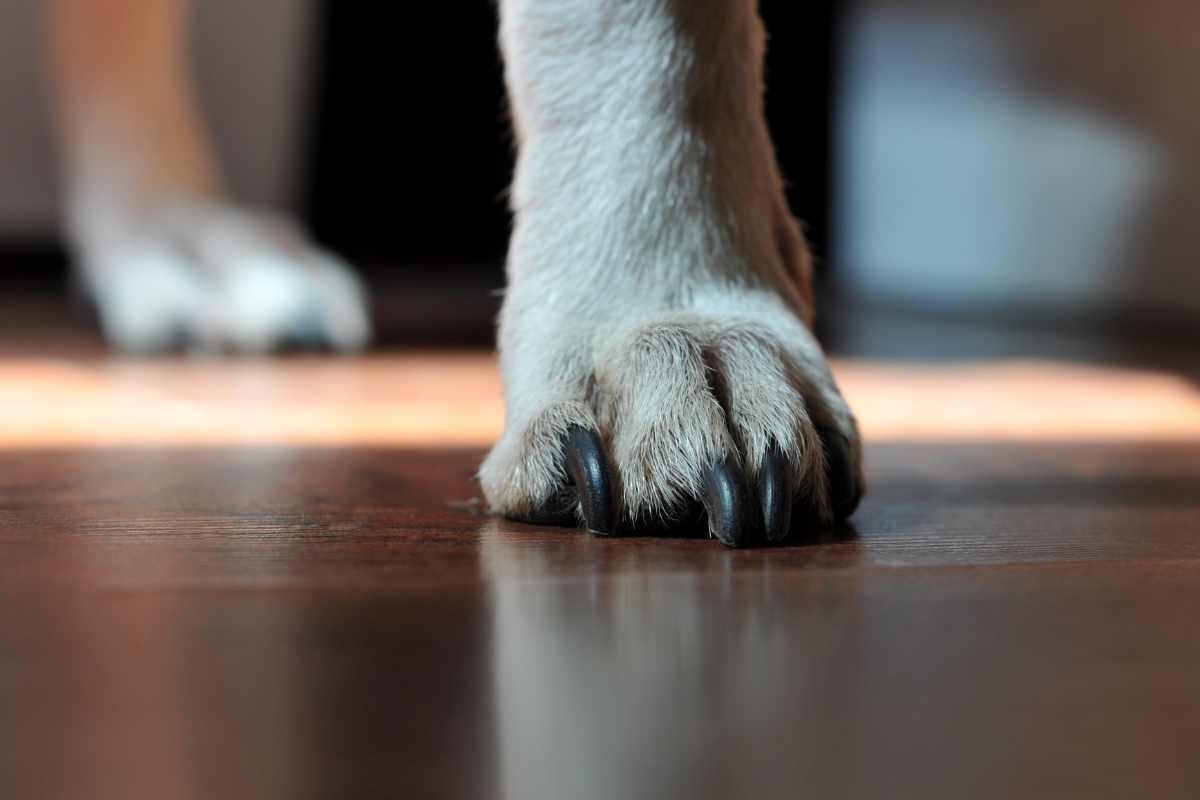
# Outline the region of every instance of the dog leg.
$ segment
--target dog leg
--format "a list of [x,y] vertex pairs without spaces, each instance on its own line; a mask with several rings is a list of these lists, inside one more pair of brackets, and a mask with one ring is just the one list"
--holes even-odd
[[329,345],[343,350],[361,347],[369,336],[364,294],[356,277],[334,257],[316,248],[291,223],[231,206],[223,197],[219,171],[193,96],[186,56],[188,2],[184,0],[50,0],[50,42],[67,179],[66,230],[83,283],[96,302],[105,331],[114,344],[131,351],[151,351],[178,345],[260,352],[291,344]]
[[520,149],[512,200],[516,218],[499,337],[507,406],[505,433],[480,469],[481,484],[493,509],[511,516],[538,521],[580,522],[593,529],[642,528],[687,518],[693,506],[705,506],[710,534],[732,545],[786,538],[794,510],[812,525],[850,514],[862,491],[861,450],[856,424],[807,325],[811,312],[808,251],[787,206],[762,111],[763,33],[753,0],[503,0],[501,36],[512,108]]

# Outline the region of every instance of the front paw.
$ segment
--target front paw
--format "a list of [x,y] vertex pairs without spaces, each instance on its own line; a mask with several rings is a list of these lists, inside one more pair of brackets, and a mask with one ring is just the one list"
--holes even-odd
[[85,288],[96,305],[104,332],[111,343],[122,350],[143,353],[176,348],[261,353],[288,347],[328,347],[342,351],[360,350],[371,337],[366,294],[354,272],[334,256],[316,247],[292,225],[274,217],[213,203],[168,203],[107,229],[93,230],[76,242],[76,260]]
[[861,448],[856,424],[835,386],[820,350],[800,321],[768,302],[762,314],[731,319],[703,310],[647,314],[617,336],[566,327],[548,337],[544,349],[526,344],[507,354],[509,386],[509,425],[479,472],[491,508],[516,519],[553,524],[580,524],[600,533],[685,527],[704,513],[709,534],[729,546],[784,541],[793,531],[827,525],[852,513],[863,492]]

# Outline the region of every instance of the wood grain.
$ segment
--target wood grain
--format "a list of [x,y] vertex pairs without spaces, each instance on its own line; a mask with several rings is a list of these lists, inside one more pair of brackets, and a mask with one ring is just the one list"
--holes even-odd
[[997,350],[997,331],[875,325],[876,345],[835,366],[867,433],[870,493],[850,527],[809,533],[794,547],[731,552],[701,539],[608,539],[507,523],[481,513],[472,474],[502,420],[495,361],[487,353],[385,352],[346,361],[309,356],[257,361],[110,358],[90,333],[60,327],[61,306],[9,302],[0,339],[0,798],[552,798],[1193,798],[1200,788],[1200,401],[1194,352],[1181,339],[1161,361],[1090,340],[1046,355],[1047,331],[1018,331],[1019,347]]
[[901,797],[1193,797],[1200,784],[1200,617],[1200,443],[884,442],[869,447],[871,494],[850,529],[813,534],[797,547],[736,552],[693,539],[598,539],[572,532],[513,525],[484,515],[472,503],[478,448],[13,448],[0,453],[0,790],[4,797]]

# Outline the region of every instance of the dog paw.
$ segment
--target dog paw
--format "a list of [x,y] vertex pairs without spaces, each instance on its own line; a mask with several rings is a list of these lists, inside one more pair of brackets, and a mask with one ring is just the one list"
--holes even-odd
[[76,261],[85,290],[95,303],[104,333],[115,347],[139,354],[178,348],[255,354],[294,347],[357,351],[369,341],[370,331],[366,292],[353,272],[334,256],[316,247],[293,225],[275,217],[211,203],[174,203],[144,212],[134,219],[96,231],[76,242]]
[[782,542],[794,530],[827,525],[852,513],[863,492],[861,448],[856,422],[838,391],[819,346],[801,320],[772,293],[743,290],[732,301],[728,291],[697,297],[688,309],[640,312],[589,324],[543,320],[511,337],[502,355],[509,390],[507,431],[480,468],[481,485],[493,509],[510,517],[543,524],[580,524],[599,533],[683,528],[706,516],[709,535],[730,546]]

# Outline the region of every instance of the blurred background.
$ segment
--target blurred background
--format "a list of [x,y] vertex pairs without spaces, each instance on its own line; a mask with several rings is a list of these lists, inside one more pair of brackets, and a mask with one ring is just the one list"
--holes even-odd
[[[910,345],[907,338],[849,326],[862,308],[891,315],[887,331],[903,324],[938,353],[1051,346],[1069,329],[1105,335],[1109,349],[1130,338],[1195,336],[1200,299],[1195,210],[1200,207],[1200,107],[1191,84],[1200,62],[1200,10],[1185,0],[1154,0],[1134,7],[1116,1],[1051,0],[1041,3],[903,0],[797,4],[765,0],[761,8],[771,33],[768,110],[795,211],[807,222],[821,260],[821,288],[840,300],[825,303],[823,334],[837,346],[861,352]],[[403,10],[298,0],[197,3],[193,39],[201,99],[238,200],[293,211],[321,241],[352,258],[375,287],[381,341],[488,342],[508,228],[504,196],[512,165],[492,3],[420,4]],[[64,287],[66,263],[54,232],[59,184],[40,49],[42,17],[39,0],[15,0],[0,7],[0,109],[0,281]],[[987,327],[987,335],[921,336],[923,321]],[[993,324],[1015,322],[1025,333],[998,334]]]

